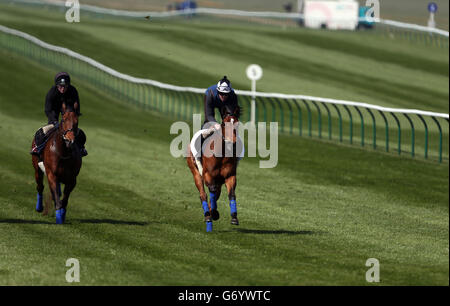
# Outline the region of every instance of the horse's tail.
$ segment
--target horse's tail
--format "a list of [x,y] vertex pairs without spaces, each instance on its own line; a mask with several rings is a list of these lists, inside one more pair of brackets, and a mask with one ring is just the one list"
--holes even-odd
[[42,215],[46,216],[47,215],[49,214],[52,206],[52,200],[50,192],[46,192],[48,193],[43,193],[45,194],[44,199],[44,209],[42,213]]

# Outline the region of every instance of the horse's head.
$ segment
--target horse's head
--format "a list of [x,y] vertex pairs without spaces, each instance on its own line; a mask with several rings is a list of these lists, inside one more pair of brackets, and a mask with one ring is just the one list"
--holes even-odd
[[220,111],[222,119],[222,134],[224,137],[225,142],[234,143],[236,142],[237,133],[236,131],[239,123],[239,119],[241,112],[241,108],[237,105],[232,106],[228,105],[222,107]]
[[62,109],[62,117],[60,129],[62,130],[62,136],[65,143],[68,148],[74,143],[76,134],[78,133],[78,103],[76,102],[73,107],[67,106],[63,102]]

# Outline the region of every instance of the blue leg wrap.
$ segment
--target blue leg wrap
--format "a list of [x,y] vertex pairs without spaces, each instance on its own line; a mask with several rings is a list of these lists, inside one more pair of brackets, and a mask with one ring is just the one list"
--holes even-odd
[[210,193],[210,197],[211,207],[212,211],[213,209],[217,209],[217,199],[215,194],[211,192]]
[[63,224],[65,220],[65,216],[66,210],[63,208],[60,209],[55,211],[56,219],[56,224]]
[[236,199],[235,201],[234,199],[229,201],[231,202],[229,203],[230,207],[230,214],[237,213]]
[[209,209],[207,201],[202,201],[202,205],[204,212],[205,215],[208,211],[209,213]]
[[213,223],[211,220],[210,222],[206,222],[206,230],[207,232],[211,232],[213,229]]
[[42,200],[43,202],[43,198],[42,194],[37,193],[39,194],[37,194],[36,211],[38,212],[42,212],[43,210],[43,205]]

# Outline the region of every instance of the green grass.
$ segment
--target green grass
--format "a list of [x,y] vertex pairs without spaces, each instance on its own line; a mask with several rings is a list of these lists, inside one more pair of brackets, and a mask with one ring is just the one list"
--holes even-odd
[[[55,72],[4,50],[0,50],[0,182],[0,285],[65,285],[66,259],[79,258],[81,269],[81,285],[365,285],[366,260],[373,257],[380,260],[381,285],[449,285],[448,165],[426,162],[295,137],[279,136],[279,165],[273,169],[260,169],[256,158],[244,158],[238,169],[237,201],[241,225],[235,228],[229,224],[228,207],[225,192],[218,203],[222,218],[214,223],[214,233],[206,233],[197,191],[184,159],[174,159],[169,152],[169,145],[174,136],[168,133],[172,120],[112,98],[85,81],[75,78],[73,82],[80,92],[83,115],[79,122],[88,137],[89,156],[84,159],[77,186],[70,199],[66,225],[54,225],[54,213],[44,217],[34,211],[36,192],[29,148],[34,131],[44,123],[43,100]],[[82,43],[86,37],[77,37],[76,45],[94,49],[95,45]],[[117,61],[127,61],[116,54]]]
[[[169,152],[171,119],[120,101],[81,79],[73,79],[81,95],[83,116],[79,125],[87,132],[89,156],[85,159],[76,188],[70,200],[66,226],[55,226],[53,211],[48,217],[35,213],[35,183],[28,149],[35,130],[44,123],[43,100],[56,72],[0,49],[0,233],[0,285],[65,285],[66,259],[79,258],[81,266],[81,285],[365,285],[366,259],[374,257],[381,261],[381,285],[449,285],[448,238],[448,163],[438,164],[297,137],[279,136],[279,165],[273,169],[259,169],[257,159],[247,157],[239,165],[237,197],[241,225],[233,228],[229,223],[227,199],[225,192],[218,204],[222,219],[215,223],[213,233],[206,234],[197,191],[184,159],[173,159]],[[225,24],[202,18],[191,21],[151,22],[83,16],[80,25],[65,24],[63,13],[0,5],[0,23],[35,35],[47,42],[64,46],[91,57],[121,72],[183,86],[207,87],[225,73],[231,77],[235,88],[249,89],[244,73],[246,65],[255,60],[264,67],[264,77],[258,84],[258,90],[305,94],[355,100],[385,105],[448,112],[448,49],[433,48],[375,37],[367,38],[361,33],[322,32],[227,23],[226,38],[237,46],[219,48],[215,35]]]

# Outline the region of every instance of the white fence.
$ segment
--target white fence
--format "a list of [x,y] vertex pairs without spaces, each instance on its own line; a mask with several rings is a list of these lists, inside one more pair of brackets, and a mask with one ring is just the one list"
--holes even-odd
[[[408,127],[406,132],[411,135],[410,155],[415,156],[417,131],[423,134],[425,141],[423,145],[424,155],[428,159],[429,145],[429,135],[436,135],[439,140],[439,146],[437,150],[438,160],[442,162],[444,141],[442,126],[437,119],[443,119],[446,123],[444,132],[448,132],[449,114],[420,110],[389,108],[360,102],[348,101],[302,95],[289,95],[277,93],[267,93],[236,90],[241,102],[250,106],[250,100],[253,95],[257,98],[256,118],[259,122],[262,116],[264,121],[278,121],[281,131],[302,136],[305,123],[310,137],[315,136],[322,138],[322,113],[326,113],[328,128],[328,140],[333,138],[333,125],[338,127],[339,142],[343,142],[343,134],[347,136],[350,144],[354,143],[354,117],[359,118],[361,147],[365,145],[366,135],[367,115],[371,124],[372,136],[371,140],[373,148],[377,150],[377,130],[382,129],[385,135],[385,149],[389,152],[391,134],[397,132],[397,152],[401,155],[403,143],[402,132],[405,133],[405,122]],[[90,58],[63,47],[52,45],[26,33],[0,25],[0,46],[40,62],[47,66],[69,71],[75,76],[89,81],[111,93],[115,93],[118,97],[162,112],[189,119],[195,111],[202,113],[202,98],[206,89],[189,87],[176,86],[148,79],[138,78],[121,73]],[[432,131],[429,124],[434,122],[436,129]],[[417,123],[423,124],[423,129],[417,129]],[[377,125],[377,121],[385,123],[381,128]],[[316,129],[312,128],[313,120],[317,122]],[[446,147],[448,151],[448,137],[446,137]],[[391,126],[398,126],[393,132]],[[348,115],[345,119],[343,114]]]
[[[201,94],[205,93],[206,88],[182,87],[164,83],[149,79],[138,78],[125,74],[119,72],[98,62],[93,59],[66,48],[49,44],[33,36],[23,32],[0,25],[0,31],[23,38],[43,48],[63,54],[88,64],[112,76],[134,84],[148,85],[179,92],[188,92]],[[449,119],[449,114],[410,109],[406,109],[388,108],[361,102],[349,101],[302,95],[295,95],[276,93],[253,92],[242,90],[236,90],[237,95],[252,96],[266,98],[291,99],[302,100],[313,100],[319,102],[351,106],[356,106],[389,112],[399,113],[418,114],[426,116],[431,116]]]

